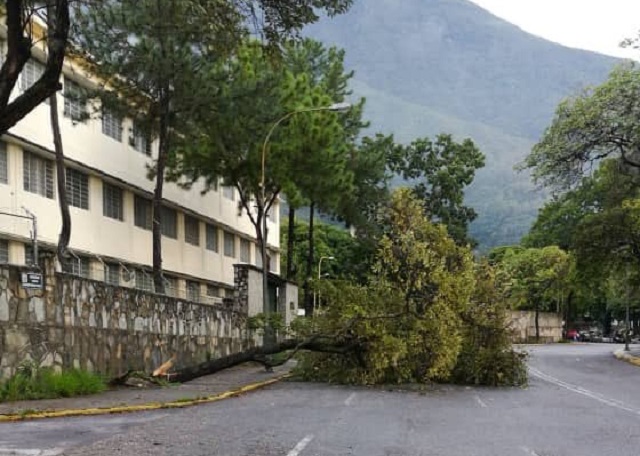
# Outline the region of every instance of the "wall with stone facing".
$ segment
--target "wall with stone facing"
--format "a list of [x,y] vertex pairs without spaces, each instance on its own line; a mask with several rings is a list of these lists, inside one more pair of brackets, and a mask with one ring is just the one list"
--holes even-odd
[[[531,311],[509,311],[509,326],[512,332],[513,342],[518,343],[535,342],[535,312]],[[557,342],[562,339],[562,319],[560,315],[555,313],[539,312],[539,326],[540,342],[545,343]]]
[[154,294],[128,288],[114,287],[104,283],[53,272],[51,268],[45,273],[45,290],[27,291],[20,286],[20,267],[4,266],[0,268],[0,380],[14,373],[20,362],[32,358],[45,365],[63,367],[78,367],[114,376],[132,369],[152,370],[173,356],[177,366],[188,365],[240,351],[253,344],[255,340],[247,330],[247,313],[239,311],[233,304],[237,301],[225,301],[227,305],[212,306]]

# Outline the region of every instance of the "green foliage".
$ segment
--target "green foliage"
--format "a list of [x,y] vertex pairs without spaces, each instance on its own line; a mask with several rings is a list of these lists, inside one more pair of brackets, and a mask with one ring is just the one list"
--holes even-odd
[[59,373],[49,368],[43,368],[29,363],[21,365],[16,374],[0,385],[0,402],[24,400],[46,399],[64,397],[69,397],[99,393],[105,390],[106,386],[102,377],[89,372],[76,369],[67,370]]
[[637,95],[640,90],[640,71],[636,65],[630,63],[614,69],[606,82],[599,86],[586,90],[574,97],[566,100],[558,106],[553,123],[546,131],[541,141],[535,146],[523,165],[532,169],[534,178],[545,185],[560,190],[566,189],[580,183],[582,176],[604,158],[619,158],[626,164],[633,167],[640,167],[640,159],[637,155],[637,151],[640,146],[640,134],[637,127],[637,113],[640,108],[640,99]]
[[487,262],[482,262],[475,267],[476,285],[471,305],[462,317],[464,324],[464,342],[452,375],[452,380],[459,383],[498,386],[525,385],[527,380],[526,363],[526,355],[513,349],[507,324],[507,302],[503,280]]
[[268,314],[260,313],[256,315],[248,318],[247,326],[249,330],[257,331],[261,333],[267,328],[272,329],[276,334],[281,333],[285,328],[284,320],[283,316],[279,313],[270,313]]
[[441,134],[436,137],[435,141],[425,138],[417,139],[407,147],[397,146],[388,160],[390,170],[413,184],[413,190],[423,202],[425,212],[433,221],[443,223],[453,239],[461,245],[474,244],[468,237],[468,225],[478,216],[473,209],[464,205],[464,191],[473,181],[476,171],[484,166],[485,158],[472,141],[467,139],[460,143],[455,142],[450,135]]
[[508,276],[507,289],[507,296],[513,307],[526,310],[553,309],[552,305],[558,298],[558,294],[566,282],[569,274],[570,266],[570,260],[568,254],[556,246],[550,246],[539,249],[532,248],[528,249],[520,249],[508,251],[504,256],[499,266],[500,270]]
[[[407,188],[395,191],[384,217],[389,230],[381,239],[372,271],[367,284],[361,285],[343,281],[325,281],[319,287],[326,304],[318,316],[296,329],[301,336],[312,338],[322,336],[330,338],[347,350],[343,353],[309,353],[300,358],[299,371],[302,378],[336,382],[364,384],[445,381],[450,380],[458,365],[456,378],[462,381],[505,383],[522,381],[522,359],[510,352],[507,345],[502,345],[507,335],[503,319],[498,323],[495,319],[503,317],[491,301],[485,304],[489,311],[471,311],[474,294],[482,298],[482,292],[476,290],[476,280],[470,251],[455,244],[442,225],[434,225],[424,215],[422,204]],[[489,366],[492,354],[500,358],[499,367],[482,377],[468,373],[468,367],[459,367],[459,355],[466,348],[466,363]],[[465,339],[470,334],[482,333],[490,344],[491,352],[474,350],[477,346]],[[481,330],[488,320],[492,322],[495,333]],[[465,327],[467,320],[474,323],[475,332]]]

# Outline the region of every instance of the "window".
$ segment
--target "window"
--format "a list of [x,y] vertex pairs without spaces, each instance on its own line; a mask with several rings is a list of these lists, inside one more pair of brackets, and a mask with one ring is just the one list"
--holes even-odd
[[226,232],[224,234],[224,255],[226,256],[235,258],[235,238],[234,234]]
[[72,119],[77,120],[85,116],[86,112],[86,108],[84,100],[83,101],[84,91],[80,85],[65,77],[64,82],[64,115]]
[[267,253],[267,267],[269,271],[275,272],[275,252],[269,250]]
[[225,289],[225,297],[228,298],[233,298],[234,296],[234,290],[232,289]]
[[188,281],[186,283],[186,299],[190,301],[196,302],[200,302],[200,285],[198,282]]
[[198,246],[199,244],[199,220],[191,216],[185,215],[184,223],[185,229],[185,241],[190,244]]
[[175,210],[166,207],[162,207],[161,226],[161,230],[163,235],[173,239],[177,239],[177,214]]
[[223,195],[224,197],[233,201],[235,199],[234,194],[234,187],[224,186],[223,187]]
[[178,282],[176,278],[172,277],[164,276],[165,286],[165,295],[172,297],[178,297]]
[[241,239],[240,242],[240,261],[244,262],[245,263],[250,263],[250,251],[251,245],[249,241],[245,239]]
[[8,184],[8,158],[7,154],[6,145],[4,142],[0,142],[0,183]]
[[135,288],[146,291],[153,291],[154,288],[151,274],[150,274],[143,270],[140,269],[135,271]]
[[151,230],[152,224],[152,206],[150,201],[140,196],[135,195],[134,202],[134,222],[135,226],[148,230]]
[[219,251],[218,230],[215,226],[207,224],[206,227],[206,248],[212,251],[217,252]]
[[139,152],[151,157],[151,142],[148,136],[136,121],[134,123],[132,134],[129,140],[132,147]]
[[122,221],[124,220],[123,215],[123,192],[121,188],[109,184],[103,181],[103,215],[107,217]]
[[43,74],[45,69],[44,65],[37,61],[30,59],[24,66],[21,73],[21,88],[23,91],[29,88],[38,81]]
[[118,286],[120,285],[120,270],[118,264],[110,263],[106,263],[104,266],[104,281],[108,284]]
[[87,278],[90,276],[90,263],[88,258],[84,257],[79,257],[77,258],[72,256],[72,257],[68,259],[65,269],[65,272],[74,275]]
[[112,111],[108,109],[104,108],[102,114],[102,133],[118,141],[122,141],[122,119],[118,116]]
[[9,248],[8,241],[6,240],[0,240],[0,263],[5,264],[9,262]]
[[54,175],[53,162],[41,158],[24,150],[23,155],[23,176],[24,190],[30,192],[38,194],[46,197],[52,199],[54,198]]
[[209,284],[207,284],[206,291],[207,296],[210,297],[219,297],[220,295],[219,288],[213,285]]
[[24,246],[25,260],[25,264],[29,265],[36,264],[34,251],[33,249],[33,245],[31,244],[25,244]]
[[88,187],[88,176],[80,171],[67,167],[65,175],[65,184],[69,205],[72,206],[84,209],[88,209],[89,192]]

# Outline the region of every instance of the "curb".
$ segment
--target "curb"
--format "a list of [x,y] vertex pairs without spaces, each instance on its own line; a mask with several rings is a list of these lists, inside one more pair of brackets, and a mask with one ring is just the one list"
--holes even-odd
[[136,405],[99,408],[73,409],[66,409],[28,413],[0,415],[0,423],[5,422],[13,422],[38,419],[101,415],[118,414],[165,409],[177,409],[215,402],[230,398],[271,385],[291,376],[292,374],[289,373],[260,382],[252,383],[235,389],[226,391],[215,395],[183,401],[157,402]]
[[640,367],[640,357],[632,355],[629,353],[621,349],[617,350],[612,354],[618,359],[627,362],[636,366]]

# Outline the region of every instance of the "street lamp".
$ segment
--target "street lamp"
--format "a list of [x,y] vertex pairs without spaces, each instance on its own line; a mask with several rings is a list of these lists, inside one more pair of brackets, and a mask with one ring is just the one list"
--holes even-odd
[[[335,260],[335,257],[331,256],[323,256],[319,259],[318,268],[318,281],[320,281],[322,276],[321,273],[322,263],[324,259],[331,261]],[[314,290],[313,299],[313,308],[316,309],[316,293]]]
[[[285,120],[297,114],[303,113],[324,111],[342,112],[351,109],[351,104],[343,102],[322,107],[306,108],[290,112],[284,115],[273,124],[265,138],[262,149],[260,190],[261,190],[260,201],[258,208],[262,207],[262,236],[261,249],[263,276],[263,313],[269,313],[268,280],[267,259],[267,245],[266,199],[265,176],[266,178],[265,168],[267,148],[270,138],[277,127]],[[265,343],[267,339],[265,336]]]

